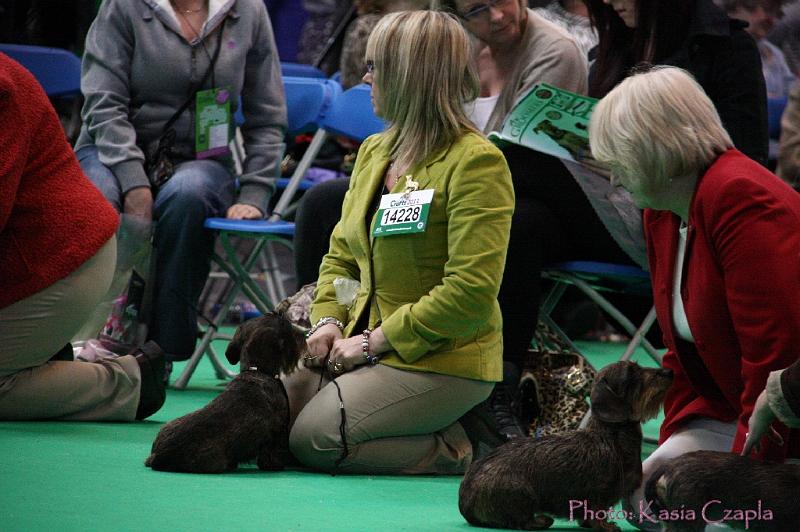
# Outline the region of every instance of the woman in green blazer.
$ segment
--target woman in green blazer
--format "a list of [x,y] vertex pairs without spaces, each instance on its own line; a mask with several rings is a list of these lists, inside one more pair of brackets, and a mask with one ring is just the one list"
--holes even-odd
[[366,139],[359,152],[342,213],[321,266],[314,306],[306,367],[285,379],[293,421],[289,447],[302,464],[327,471],[375,474],[461,474],[473,459],[473,446],[458,419],[489,396],[494,383],[502,378],[502,322],[496,298],[503,270],[514,198],[509,170],[501,152],[476,131],[463,111],[463,103],[477,96],[477,81],[470,65],[470,42],[460,24],[449,14],[427,11],[390,14],[379,22],[368,41],[366,82],[372,85],[374,110],[391,124],[387,131]]

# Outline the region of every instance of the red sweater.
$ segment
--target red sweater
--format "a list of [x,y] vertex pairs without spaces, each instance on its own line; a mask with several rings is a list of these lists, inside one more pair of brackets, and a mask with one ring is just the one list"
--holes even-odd
[[64,133],[58,118],[41,86],[28,71],[0,52],[0,309],[40,291],[72,273],[97,252],[115,232],[119,222],[119,215],[83,173]]
[[[670,212],[646,210],[644,218],[656,310],[668,351],[662,363],[674,371],[675,378],[665,400],[665,419],[660,431],[662,441],[693,417],[708,417],[724,421],[739,421],[732,451],[740,452],[756,398],[764,388],[769,372],[787,367],[798,359],[800,343],[800,195],[764,168],[735,149],[731,149],[719,157],[699,180],[690,206],[685,260],[681,289],[686,315],[695,343],[684,342],[676,334],[672,318],[672,290],[680,219]],[[760,453],[761,458],[780,460],[786,457],[800,457],[800,432],[775,423],[787,444],[781,447],[765,442]]]

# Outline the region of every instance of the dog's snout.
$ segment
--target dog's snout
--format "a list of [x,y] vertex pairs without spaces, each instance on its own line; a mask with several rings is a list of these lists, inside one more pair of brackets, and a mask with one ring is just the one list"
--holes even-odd
[[673,372],[671,369],[667,368],[662,368],[658,370],[657,374],[661,377],[672,379],[673,377]]

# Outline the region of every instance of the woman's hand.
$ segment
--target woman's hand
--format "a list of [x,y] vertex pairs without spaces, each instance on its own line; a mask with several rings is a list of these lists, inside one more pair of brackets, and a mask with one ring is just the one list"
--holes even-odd
[[231,206],[226,213],[226,217],[229,219],[263,219],[263,213],[257,208],[251,205],[238,203]]
[[[360,334],[352,337],[335,341],[331,349],[328,364],[332,373],[339,374],[349,371],[360,365],[367,363],[363,350],[363,335]],[[373,355],[378,355],[387,351],[391,350],[391,346],[383,333],[381,328],[377,327],[369,336],[369,353]]]
[[771,440],[780,445],[783,445],[783,438],[770,425],[777,418],[768,403],[766,389],[758,397],[749,420],[747,437],[742,450],[742,456],[748,456],[753,449],[759,451],[760,442],[761,438],[766,434]]
[[358,335],[352,337],[336,340],[331,348],[328,363],[328,368],[334,375],[339,374],[353,370],[357,366],[367,362],[363,355],[362,344],[362,336]]
[[304,359],[304,366],[309,367],[318,367],[322,366],[324,360],[329,354],[335,342],[342,338],[342,331],[332,322],[321,327],[316,331],[307,339],[308,353]]

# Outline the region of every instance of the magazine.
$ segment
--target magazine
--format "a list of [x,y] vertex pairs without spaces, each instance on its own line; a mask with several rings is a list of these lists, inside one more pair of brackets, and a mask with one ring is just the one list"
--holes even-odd
[[501,131],[493,131],[487,135],[490,140],[501,148],[509,144],[517,144],[561,159],[585,194],[605,226],[618,244],[642,268],[647,269],[647,258],[642,227],[641,212],[624,189],[612,187],[606,172],[598,173],[598,167],[592,161],[589,143],[588,127],[591,114],[598,100],[543,83],[534,86],[515,106],[503,122]]
[[505,120],[501,131],[489,133],[488,138],[500,147],[508,143],[519,144],[556,157],[572,161],[578,161],[589,154],[588,124],[593,109],[598,100],[587,96],[580,95],[543,83],[533,87],[528,94],[519,101]]

